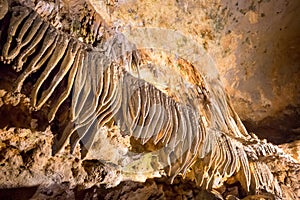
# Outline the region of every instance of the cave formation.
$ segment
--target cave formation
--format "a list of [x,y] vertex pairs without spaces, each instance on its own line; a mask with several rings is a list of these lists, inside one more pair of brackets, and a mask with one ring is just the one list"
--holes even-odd
[[297,11],[299,3],[295,1],[259,1],[247,2],[217,1],[213,2],[195,1],[142,2],[138,1],[91,1],[77,0],[67,1],[1,0],[0,14],[1,26],[0,112],[1,198],[24,199],[34,198],[51,199],[61,198],[74,199],[94,198],[105,199],[248,199],[299,198],[299,104],[300,94],[297,81],[299,77],[299,19]]

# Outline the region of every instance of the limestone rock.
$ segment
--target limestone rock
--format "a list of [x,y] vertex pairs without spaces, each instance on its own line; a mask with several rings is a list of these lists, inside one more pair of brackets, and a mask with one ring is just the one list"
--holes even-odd
[[[66,57],[70,57],[54,64],[51,70],[63,63],[70,66],[85,53],[97,60],[100,51],[112,52],[108,57],[118,55],[118,44],[133,56],[129,63],[126,58],[119,62],[128,67],[119,73],[128,72],[130,80],[144,84],[155,94],[171,99],[179,104],[189,104],[202,115],[199,119],[207,134],[195,139],[187,134],[195,127],[191,120],[184,122],[184,114],[178,115],[188,127],[183,142],[191,138],[189,151],[194,153],[178,156],[176,145],[180,138],[170,140],[175,142],[169,151],[163,153],[166,157],[161,158],[161,152],[155,150],[157,143],[152,138],[163,138],[160,134],[139,140],[124,133],[124,124],[133,126],[126,117],[117,120],[116,126],[112,126],[108,119],[108,127],[101,127],[93,137],[87,131],[79,139],[59,128],[60,123],[76,120],[76,106],[81,104],[75,101],[75,108],[70,108],[71,118],[67,113],[71,102],[58,93],[58,98],[48,99],[55,94],[51,88],[59,84],[67,72],[58,68],[60,76],[54,76],[52,81],[50,73],[36,74],[29,72],[25,75],[22,64],[9,68],[17,55],[9,54],[9,45],[17,51],[19,44],[26,45],[24,41],[10,41],[2,25],[0,35],[6,42],[1,43],[1,63],[0,76],[2,80],[0,94],[0,170],[1,184],[0,198],[7,198],[7,194],[17,191],[30,194],[33,199],[53,199],[59,197],[67,199],[81,198],[158,199],[174,199],[177,193],[187,199],[211,199],[215,198],[238,199],[269,199],[283,192],[283,198],[295,199],[300,197],[299,180],[299,146],[297,141],[281,146],[287,154],[281,151],[278,147],[259,139],[253,134],[248,134],[225,94],[222,86],[211,67],[215,63],[238,112],[247,123],[249,129],[276,144],[293,141],[299,137],[299,89],[296,84],[299,74],[298,28],[294,9],[299,5],[293,1],[281,2],[265,1],[243,3],[227,1],[206,2],[178,1],[159,2],[145,1],[141,2],[123,1],[117,2],[87,1],[89,6],[83,1],[61,1],[60,6],[51,1],[25,1],[21,3],[33,9],[42,19],[48,22],[47,27],[54,27],[54,35],[58,33],[63,39],[60,47],[67,49]],[[149,30],[150,26],[172,30],[176,29],[194,39],[197,44],[202,44],[201,51],[197,50],[200,62],[193,66],[194,57],[179,58],[181,52],[170,57],[170,52],[164,53],[147,50],[135,50],[120,34],[137,27]],[[278,135],[263,135],[273,125],[274,121],[282,123],[274,132],[285,131],[289,134],[286,140]],[[54,136],[61,132],[63,136],[58,145],[60,153],[52,155]],[[0,6],[0,20],[6,21],[9,17],[6,4]],[[188,37],[179,38],[177,45],[182,48],[192,46]],[[40,53],[27,50],[21,55],[32,59]],[[67,88],[71,88],[75,72],[71,70],[67,84]],[[156,41],[166,42],[168,34],[159,34]],[[89,5],[104,17],[97,18],[91,11]],[[40,86],[44,84],[43,75],[49,82],[50,88]],[[81,158],[83,148],[88,146],[85,159]],[[166,174],[173,176],[171,185],[167,183]],[[209,105],[210,111],[206,113],[205,100],[211,101]],[[29,14],[30,10],[21,6],[20,11]],[[80,140],[90,145],[75,146]],[[136,55],[141,55],[140,67],[135,63],[138,59]],[[132,104],[130,108],[134,108],[135,99],[128,99]],[[170,144],[163,141],[164,149],[168,149]],[[170,71],[178,72],[170,76],[165,75]],[[113,72],[105,72],[114,80]],[[183,173],[186,179],[174,176]],[[275,6],[275,11],[266,10],[271,6]],[[70,135],[71,145],[65,144]],[[87,81],[81,80],[78,88]],[[230,171],[224,171],[228,166],[232,166]],[[21,17],[15,9],[16,18]],[[19,58],[20,64],[27,61]],[[122,90],[131,90],[129,85]],[[99,51],[95,51],[95,47],[101,47]],[[176,162],[170,159],[175,155]],[[110,89],[111,82],[105,86]],[[110,70],[116,73],[114,66]],[[286,123],[284,119],[293,119]],[[171,104],[171,112],[175,106]],[[151,67],[151,62],[157,64]],[[169,172],[164,167],[170,167]],[[146,37],[140,41],[147,41]],[[171,67],[166,69],[164,65]],[[132,182],[141,181],[146,183]]]

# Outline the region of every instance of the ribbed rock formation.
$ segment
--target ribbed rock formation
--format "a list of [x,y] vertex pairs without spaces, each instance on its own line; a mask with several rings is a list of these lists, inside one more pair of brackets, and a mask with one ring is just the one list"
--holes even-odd
[[[0,19],[1,23],[0,39],[1,65],[1,75],[5,81],[13,85],[2,89],[2,112],[10,112],[10,108],[18,110],[18,115],[25,115],[24,119],[30,121],[19,122],[18,127],[30,126],[34,131],[19,128],[3,129],[1,150],[3,159],[3,187],[28,186],[41,185],[36,195],[40,195],[45,185],[68,183],[70,188],[75,186],[88,187],[99,184],[110,186],[118,185],[122,180],[143,181],[147,178],[164,176],[169,177],[172,184],[178,174],[196,183],[196,187],[209,191],[219,198],[234,198],[241,195],[223,192],[225,185],[239,184],[244,194],[251,197],[276,198],[289,197],[281,190],[288,191],[280,186],[269,165],[275,160],[284,160],[288,166],[298,169],[297,162],[279,148],[248,133],[235,111],[223,86],[213,62],[195,63],[189,58],[182,58],[173,52],[169,53],[159,49],[142,49],[134,44],[140,39],[135,36],[133,40],[118,31],[119,27],[106,22],[99,12],[99,5],[92,1],[77,1],[56,3],[44,1],[1,1]],[[13,126],[18,123],[4,120],[3,126]],[[185,37],[179,38],[183,46],[189,44]],[[193,55],[205,56],[196,51]],[[45,125],[52,128],[44,131]],[[12,181],[7,177],[18,177]]]

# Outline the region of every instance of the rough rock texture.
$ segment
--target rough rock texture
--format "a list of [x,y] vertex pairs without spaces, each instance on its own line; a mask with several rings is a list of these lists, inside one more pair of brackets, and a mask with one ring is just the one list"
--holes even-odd
[[[300,5],[299,1],[254,1],[251,3],[239,2],[227,6],[232,12],[232,16],[228,18],[227,26],[225,26],[224,30],[226,34],[221,40],[221,44],[224,49],[232,52],[227,59],[229,62],[220,61],[220,71],[223,75],[223,79],[232,98],[236,109],[240,116],[246,123],[250,131],[254,131],[259,135],[276,144],[288,142],[299,138],[300,116],[300,89],[297,83],[300,77],[299,54],[300,39],[299,41],[300,30],[299,26],[300,22],[299,11]],[[236,37],[235,41],[231,39]]]
[[[157,27],[178,30],[204,46],[215,61],[227,90],[231,96],[235,108],[241,118],[245,122],[249,129],[263,138],[267,138],[272,142],[278,144],[291,141],[299,138],[300,98],[300,89],[297,82],[300,76],[299,57],[300,43],[299,39],[300,31],[299,25],[300,21],[299,12],[300,2],[295,0],[285,1],[268,0],[240,2],[236,1],[171,1],[163,2],[150,1],[126,1],[115,8],[111,15],[111,20],[116,23],[142,27]],[[282,138],[282,132],[287,132],[289,136]]]
[[[293,141],[300,138],[299,129],[300,113],[299,109],[300,89],[297,84],[300,75],[299,68],[299,22],[299,1],[251,1],[244,3],[229,1],[165,1],[148,1],[132,1],[108,2],[104,10],[106,20],[116,24],[147,27],[157,27],[178,30],[191,37],[204,47],[211,54],[219,69],[224,83],[233,100],[235,108],[250,130],[256,133],[261,137],[270,139],[273,143],[280,144],[282,148],[299,162],[299,141]],[[0,96],[0,178],[1,182],[0,199],[27,199],[31,197],[35,199],[180,199],[214,199],[213,195],[198,188],[192,181],[184,180],[178,177],[173,185],[168,184],[165,179],[151,179],[143,183],[125,181],[116,187],[108,189],[100,183],[118,183],[118,173],[110,168],[95,160],[81,161],[78,150],[73,156],[67,153],[54,156],[51,155],[52,142],[53,136],[48,125],[43,117],[32,112],[29,107],[29,100],[24,96],[21,103],[16,106],[13,98],[2,98],[11,88],[9,78],[16,76],[11,72],[0,71],[1,85]],[[287,199],[300,199],[299,166],[276,160],[268,164],[280,183]],[[235,199],[231,195],[247,199],[255,199],[259,197],[246,196],[239,185],[233,184],[220,188],[220,193],[230,199]],[[272,198],[267,196],[260,196],[265,199]]]

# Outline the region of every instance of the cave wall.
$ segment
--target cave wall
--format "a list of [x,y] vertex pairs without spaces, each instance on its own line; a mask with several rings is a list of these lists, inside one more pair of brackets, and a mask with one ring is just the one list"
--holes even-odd
[[[101,12],[105,12],[104,17],[113,24],[123,26],[158,27],[179,31],[195,40],[207,50],[214,60],[219,70],[223,81],[230,95],[236,110],[249,129],[262,137],[279,144],[299,139],[299,88],[297,81],[299,77],[299,15],[299,1],[249,1],[244,3],[231,1],[185,1],[177,0],[164,2],[151,0],[141,1],[130,0],[107,3]],[[6,187],[14,187],[29,186],[25,189],[19,188],[21,194],[32,192],[37,198],[55,198],[59,196],[63,198],[91,198],[95,196],[106,198],[121,198],[125,199],[131,197],[142,198],[141,194],[154,198],[174,198],[174,194],[181,194],[183,198],[213,198],[210,194],[202,194],[195,185],[187,181],[177,180],[173,186],[165,183],[164,180],[148,180],[145,184],[128,182],[123,182],[120,186],[107,190],[103,186],[82,190],[103,181],[102,175],[110,170],[98,163],[90,163],[78,161],[79,155],[72,155],[64,154],[55,157],[51,157],[52,134],[49,129],[43,132],[20,129],[8,129],[2,124],[0,150],[1,148],[1,167],[5,166],[0,175],[6,183]],[[285,168],[275,169],[279,166],[274,164],[274,169],[282,179],[283,183],[289,184],[295,189],[295,193],[300,197],[299,185],[295,172],[289,174]],[[281,146],[299,161],[299,142],[295,142]],[[244,196],[237,185],[223,188],[223,193]],[[26,129],[35,129],[35,119],[26,119]],[[10,104],[1,98],[2,113],[1,118],[10,113],[3,104]],[[6,198],[9,191],[0,190],[0,196]],[[118,174],[113,174],[108,178],[117,179]],[[63,182],[64,184],[51,184],[54,182]],[[28,117],[27,110],[22,114]],[[17,126],[22,127],[17,119]],[[6,91],[1,90],[2,97]],[[6,122],[16,118],[10,117]],[[39,187],[34,184],[45,184]],[[10,87],[5,85],[4,90]]]
[[[226,35],[222,38],[225,49],[233,49],[232,54],[230,56],[231,62],[226,65],[220,62],[220,71],[226,87],[232,98],[236,110],[250,131],[254,131],[260,136],[267,139],[272,142],[278,144],[288,142],[292,140],[299,139],[300,113],[299,115],[300,95],[300,89],[298,82],[300,75],[300,41],[299,37],[300,33],[300,17],[299,15],[300,1],[254,1],[252,2],[239,2],[227,4],[232,11],[233,15],[229,17],[228,24],[224,30]],[[234,35],[237,39],[234,45],[224,38],[230,38]]]
[[[279,144],[299,139],[300,115],[300,89],[298,82],[300,75],[300,25],[300,18],[299,14],[300,2],[296,0],[287,0],[235,1],[230,0],[200,1],[184,1],[178,0],[162,2],[158,1],[137,1],[130,0],[121,2],[114,8],[109,7],[104,11],[108,12],[107,18],[117,25],[137,27],[155,27],[176,30],[196,41],[205,48],[214,60],[227,90],[239,115],[244,122],[249,131],[255,132],[260,138],[265,138],[274,143]],[[288,137],[283,136],[283,132],[288,134]]]

